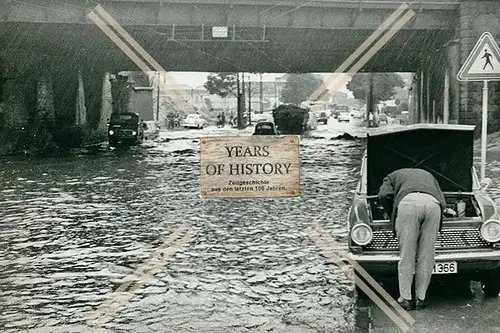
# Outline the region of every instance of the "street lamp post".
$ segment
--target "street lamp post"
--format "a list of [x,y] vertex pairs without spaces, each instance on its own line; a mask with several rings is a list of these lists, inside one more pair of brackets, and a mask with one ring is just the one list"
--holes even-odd
[[373,73],[369,73],[369,81],[367,98],[366,119],[367,123],[367,127],[370,127],[370,113],[373,113],[374,109],[373,100]]
[[251,124],[251,93],[252,95],[251,86],[251,82],[250,77],[249,75],[248,82],[248,96],[249,100],[248,115],[248,124]]
[[260,109],[261,115],[263,112],[263,88],[262,73],[260,73],[260,94],[259,98],[260,104]]
[[161,72],[160,71],[156,72],[158,73],[157,90],[157,102],[156,117],[156,121],[159,122],[159,118],[160,100],[160,76]]

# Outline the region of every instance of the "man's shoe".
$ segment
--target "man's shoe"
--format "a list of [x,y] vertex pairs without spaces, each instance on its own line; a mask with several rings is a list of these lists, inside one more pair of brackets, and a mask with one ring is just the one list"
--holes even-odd
[[398,303],[401,307],[407,311],[413,310],[412,309],[412,302],[408,300],[400,298],[399,300],[398,298]]
[[426,301],[424,300],[417,299],[416,301],[415,308],[418,310],[425,308],[428,305]]

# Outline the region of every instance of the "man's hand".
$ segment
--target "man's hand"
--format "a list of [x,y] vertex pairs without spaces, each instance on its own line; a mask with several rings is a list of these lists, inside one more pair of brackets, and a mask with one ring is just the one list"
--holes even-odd
[[449,208],[447,208],[444,210],[444,214],[445,216],[449,216],[453,217],[457,216],[457,211],[456,213],[453,209]]

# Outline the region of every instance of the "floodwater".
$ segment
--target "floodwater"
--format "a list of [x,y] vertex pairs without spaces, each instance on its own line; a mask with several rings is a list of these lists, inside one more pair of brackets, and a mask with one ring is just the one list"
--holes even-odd
[[[199,194],[199,135],[236,135],[237,130],[212,128],[162,133],[162,140],[127,150],[76,151],[66,156],[39,159],[9,158],[0,161],[0,312],[0,331],[5,332],[218,332],[351,332],[354,324],[354,305],[353,284],[336,266],[328,263],[304,232],[315,221],[341,243],[345,243],[347,212],[358,175],[363,144],[359,141],[331,140],[339,131],[328,125],[301,139],[301,197],[291,199],[202,199]],[[121,305],[108,308],[109,320],[97,324],[88,322],[108,299],[117,297],[116,289],[143,263],[183,224],[191,228],[191,238],[172,252],[171,259],[132,292],[121,292]],[[248,131],[239,134],[250,135]]]

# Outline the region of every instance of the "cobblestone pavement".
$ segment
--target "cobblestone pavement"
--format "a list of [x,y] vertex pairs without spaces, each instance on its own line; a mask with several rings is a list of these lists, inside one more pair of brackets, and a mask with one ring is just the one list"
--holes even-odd
[[[342,243],[346,236],[345,220],[360,163],[361,142],[332,140],[325,136],[305,137],[301,140],[301,197],[296,199],[203,200],[199,195],[199,134],[218,134],[213,128],[200,131],[169,132],[163,141],[124,151],[107,149],[94,153],[79,151],[66,156],[36,160],[8,159],[0,162],[0,252],[0,332],[61,332],[350,332],[354,324],[353,284],[334,266],[327,263],[304,232],[314,220]],[[106,324],[90,326],[87,320],[136,268],[183,223],[193,230],[192,240],[178,250],[159,272],[133,292],[128,302]],[[231,134],[231,130],[218,130],[224,134]]]

